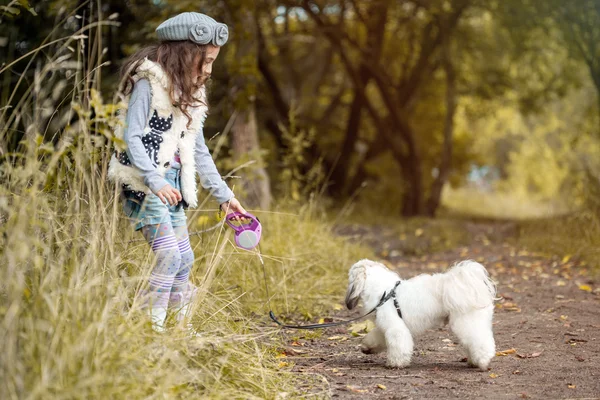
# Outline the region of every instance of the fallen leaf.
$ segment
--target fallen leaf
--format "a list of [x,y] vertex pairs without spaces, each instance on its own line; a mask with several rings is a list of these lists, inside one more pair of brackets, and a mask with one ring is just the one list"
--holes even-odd
[[374,323],[370,320],[366,320],[363,322],[359,322],[351,325],[348,330],[353,333],[366,333],[373,329],[374,327]]
[[568,388],[573,389],[577,388],[576,387],[576,385],[572,384],[567,384]]
[[490,373],[489,376],[490,378],[494,379],[498,377],[498,375],[494,373]]
[[585,291],[589,293],[592,292],[592,288],[588,285],[582,284],[583,285],[579,285],[579,289]]
[[333,309],[337,311],[339,311],[343,309],[343,306],[340,304],[334,304]]
[[496,356],[504,356],[516,353],[517,350],[514,348],[512,348],[510,349],[496,352]]
[[379,389],[386,390],[387,388],[386,386],[381,384],[377,384],[377,386]]
[[521,374],[521,371],[520,370],[516,370],[512,372],[512,374],[517,375]]
[[340,340],[344,337],[342,336],[332,336],[327,338],[329,340]]
[[563,321],[568,319],[568,316],[564,315],[561,315],[560,317],[561,321],[562,319]]
[[534,352],[536,353],[526,354],[522,354],[516,353],[517,357],[525,359],[526,358],[535,358],[539,357],[542,353],[543,352]]
[[565,263],[566,263],[570,260],[571,256],[572,255],[565,255],[562,260],[563,265]]
[[580,356],[577,356],[575,357],[577,361],[581,362],[585,361],[585,358],[584,358]]
[[355,393],[366,393],[369,391],[367,390],[358,388],[353,386],[347,385],[346,388],[348,390]]
[[423,233],[424,232],[423,229],[419,228],[415,230],[415,236],[420,237]]
[[556,286],[565,286],[566,284],[566,282],[562,280],[560,280],[556,282]]
[[588,342],[587,340],[583,339],[573,338],[569,338],[565,343],[571,344],[580,343],[584,343]]
[[278,365],[279,368],[283,368],[288,366],[289,365],[288,363],[284,361],[280,361]]

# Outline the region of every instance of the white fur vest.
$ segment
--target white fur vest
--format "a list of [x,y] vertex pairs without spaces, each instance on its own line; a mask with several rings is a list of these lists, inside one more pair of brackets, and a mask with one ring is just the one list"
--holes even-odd
[[[157,63],[145,59],[137,69],[133,77],[134,81],[144,78],[150,82],[152,96],[150,110],[142,138],[147,153],[159,173],[163,176],[170,165],[177,149],[181,162],[181,190],[184,201],[191,207],[197,207],[197,191],[194,155],[196,136],[200,132],[207,114],[206,97],[204,88],[200,89],[195,97],[202,99],[204,104],[194,107],[189,107],[188,112],[192,118],[191,125],[187,127],[188,119],[178,107],[172,105],[168,90],[168,77]],[[126,185],[129,190],[151,193],[150,189],[146,186],[141,175],[141,171],[132,165],[125,152],[121,150],[115,152],[109,164],[108,177],[118,183]],[[115,136],[122,141],[125,127],[126,110],[121,110],[119,116],[120,122],[115,129]],[[125,97],[125,104],[129,102],[129,97]]]

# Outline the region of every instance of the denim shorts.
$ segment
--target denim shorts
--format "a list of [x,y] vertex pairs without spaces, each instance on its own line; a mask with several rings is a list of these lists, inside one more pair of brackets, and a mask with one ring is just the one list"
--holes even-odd
[[[156,225],[170,222],[173,227],[184,226],[187,222],[187,218],[184,211],[183,201],[174,206],[162,202],[159,197],[152,193],[145,196],[142,202],[134,198],[125,198],[123,202],[123,207],[125,214],[135,226],[136,231],[147,225]],[[180,174],[180,169],[170,168],[165,173],[165,180],[174,188],[181,191]]]

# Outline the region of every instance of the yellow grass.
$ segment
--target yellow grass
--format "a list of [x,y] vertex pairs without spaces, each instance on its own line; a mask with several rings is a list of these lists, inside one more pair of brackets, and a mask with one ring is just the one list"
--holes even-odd
[[[95,398],[177,398],[270,399],[298,396],[301,387],[313,387],[312,393],[323,395],[327,385],[317,376],[292,374],[287,367],[281,368],[275,356],[282,345],[280,333],[269,320],[261,268],[256,255],[236,249],[231,242],[231,232],[223,227],[191,237],[196,259],[191,279],[200,289],[192,321],[202,336],[190,338],[183,329],[157,335],[133,298],[151,269],[152,253],[122,215],[115,187],[107,182],[106,173],[113,142],[109,125],[113,119],[114,105],[104,103],[98,89],[97,59],[90,71],[75,70],[66,98],[53,97],[52,92],[56,70],[82,64],[70,62],[79,56],[80,37],[76,36],[54,43],[46,54],[54,57],[36,75],[36,84],[25,91],[15,107],[0,110],[0,139],[4,144],[17,130],[26,132],[19,147],[11,154],[3,153],[0,162],[0,320],[1,328],[0,399]],[[262,248],[275,313],[284,319],[317,311],[330,312],[334,303],[342,300],[349,264],[369,252],[334,236],[325,217],[316,212],[314,201],[289,213],[258,213],[264,226]],[[204,211],[216,205],[205,204],[203,210],[188,213],[191,232],[214,224],[213,213]],[[56,120],[69,121],[58,114],[54,120],[32,118],[62,104],[70,104],[65,113],[76,122],[56,127]],[[84,33],[93,38],[96,25],[87,27]]]

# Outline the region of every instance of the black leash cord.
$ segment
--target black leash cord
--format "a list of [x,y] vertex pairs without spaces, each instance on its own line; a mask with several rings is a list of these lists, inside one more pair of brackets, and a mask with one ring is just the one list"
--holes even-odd
[[[385,292],[377,306],[367,313],[361,316],[353,318],[348,320],[318,324],[302,325],[290,325],[284,324],[277,319],[273,311],[270,310],[269,313],[270,318],[282,328],[293,329],[303,329],[307,330],[323,328],[338,326],[347,324],[364,318],[373,313],[384,303],[390,298]],[[271,308],[270,303],[269,304],[269,308]]]
[[[269,309],[269,315],[272,321],[279,325],[280,327],[290,329],[302,329],[307,330],[331,327],[343,325],[362,319],[373,313],[381,306],[391,298],[394,297],[395,290],[401,282],[399,280],[391,291],[388,293],[384,292],[378,304],[370,311],[364,315],[347,320],[320,324],[298,325],[291,325],[285,324],[279,321],[272,310],[265,267],[259,248],[257,248],[257,253],[262,266],[263,276]],[[401,318],[400,312],[399,314]]]

